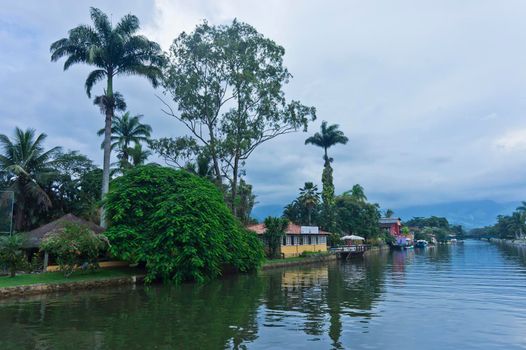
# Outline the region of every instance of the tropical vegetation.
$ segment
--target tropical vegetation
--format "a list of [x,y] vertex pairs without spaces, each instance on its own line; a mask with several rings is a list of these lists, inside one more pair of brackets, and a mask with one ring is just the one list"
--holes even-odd
[[60,229],[47,235],[41,243],[40,250],[47,252],[55,258],[60,270],[64,275],[64,277],[69,277],[75,270],[80,269],[93,271],[98,268],[98,258],[105,252],[109,245],[106,237],[101,234],[96,234],[85,226],[71,223]]
[[116,257],[126,260],[143,264],[147,270],[147,281],[158,279],[175,282],[192,281],[202,282],[220,276],[227,267],[242,271],[256,270],[263,258],[263,247],[256,235],[248,232],[233,215],[225,203],[221,192],[213,183],[183,170],[176,170],[156,165],[146,165],[133,168],[120,177],[114,180],[105,201],[110,227],[105,233],[112,244],[110,250]]
[[[123,75],[134,75],[147,78],[155,88],[162,77],[161,68],[164,61],[164,57],[158,44],[137,33],[140,28],[139,19],[133,15],[126,15],[114,26],[107,14],[96,8],[91,8],[90,13],[93,25],[80,25],[70,30],[68,37],[58,40],[51,45],[51,61],[57,61],[65,56],[64,70],[69,69],[72,65],[81,63],[96,67],[89,74],[85,82],[86,94],[91,98],[91,91],[97,82],[106,80],[106,87],[103,97],[99,99],[99,105],[103,106],[105,113],[103,174],[102,197],[108,192],[110,179],[111,134],[116,104],[113,81],[116,76]],[[105,226],[104,214],[101,218],[101,226]]]

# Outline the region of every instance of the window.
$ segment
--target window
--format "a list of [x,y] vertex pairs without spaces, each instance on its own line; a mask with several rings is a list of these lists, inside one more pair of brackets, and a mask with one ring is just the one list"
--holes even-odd
[[300,235],[299,240],[299,245],[304,245],[304,236],[302,235]]
[[290,239],[291,245],[295,245],[295,237],[294,236],[290,236]]
[[287,245],[287,235],[284,235],[283,238],[282,245],[285,246]]
[[317,235],[315,238],[315,244],[319,244],[319,238]]
[[312,236],[309,235],[308,238],[308,244],[311,245],[312,245]]

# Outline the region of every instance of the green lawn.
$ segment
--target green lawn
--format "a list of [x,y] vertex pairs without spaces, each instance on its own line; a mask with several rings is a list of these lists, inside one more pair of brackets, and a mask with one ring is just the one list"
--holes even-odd
[[50,272],[38,274],[24,274],[18,275],[12,278],[10,277],[0,277],[0,288],[37,284],[52,284],[72,282],[105,279],[119,277],[124,277],[133,275],[142,274],[142,272],[136,269],[126,268],[110,268],[106,269],[100,269],[94,272],[74,272],[69,278],[65,278],[61,272]]

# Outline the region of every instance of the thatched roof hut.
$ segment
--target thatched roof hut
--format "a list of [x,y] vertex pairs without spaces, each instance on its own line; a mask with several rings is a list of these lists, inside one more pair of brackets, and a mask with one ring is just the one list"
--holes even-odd
[[24,247],[28,249],[35,248],[39,248],[40,245],[44,237],[48,234],[56,231],[63,228],[68,224],[77,224],[88,228],[97,234],[104,232],[104,228],[91,222],[79,218],[72,214],[67,214],[62,217],[45,225],[23,234],[26,239],[25,240]]

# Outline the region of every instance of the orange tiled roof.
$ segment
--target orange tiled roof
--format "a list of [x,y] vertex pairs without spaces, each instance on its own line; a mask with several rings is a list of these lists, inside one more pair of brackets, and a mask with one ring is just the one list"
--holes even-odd
[[[265,225],[262,223],[260,224],[256,224],[247,226],[247,229],[260,235],[264,234],[264,233],[266,229]],[[301,234],[301,226],[296,224],[290,223],[289,222],[288,228],[287,226],[286,234]],[[327,235],[330,233],[320,230],[319,229],[319,234],[322,235]]]

